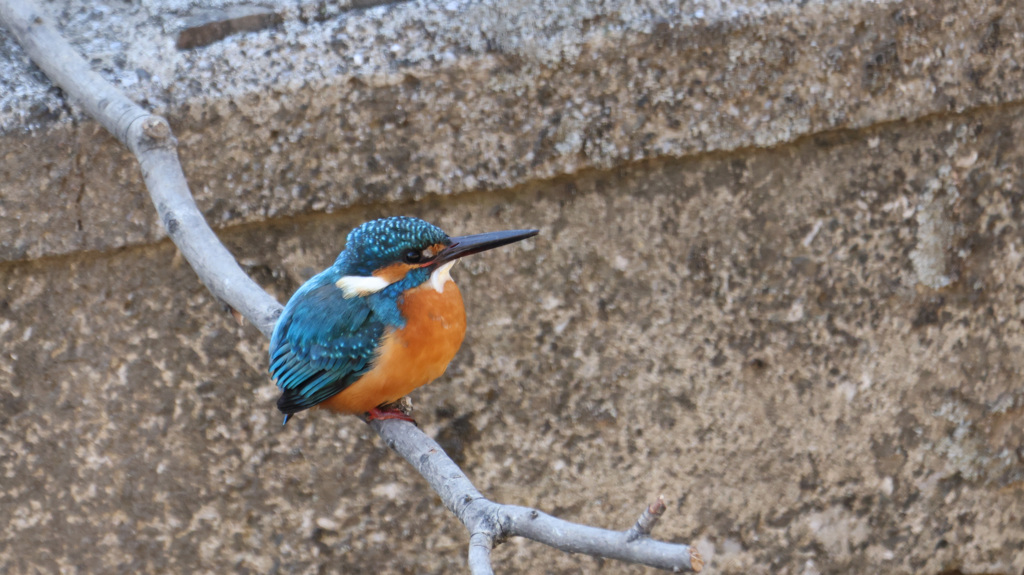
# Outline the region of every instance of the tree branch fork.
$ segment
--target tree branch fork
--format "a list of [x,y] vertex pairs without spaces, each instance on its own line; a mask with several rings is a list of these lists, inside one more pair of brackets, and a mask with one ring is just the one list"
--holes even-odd
[[660,497],[645,509],[634,525],[626,531],[615,531],[577,524],[554,517],[532,508],[492,502],[484,497],[436,442],[411,423],[397,420],[375,420],[368,423],[384,440],[386,445],[401,456],[425,478],[447,507],[470,532],[469,564],[473,575],[493,573],[490,560],[490,550],[508,538],[518,536],[533,540],[563,551],[621,560],[675,572],[689,571],[700,572],[704,562],[696,549],[686,545],[663,542],[650,538],[652,530],[666,509],[664,498]]
[[[283,306],[248,277],[206,223],[191,194],[177,155],[176,140],[166,119],[147,113],[92,70],[31,0],[0,0],[0,23],[13,33],[36,65],[75,102],[131,150],[139,162],[145,183],[167,233],[211,293],[269,337]],[[469,532],[468,564],[473,575],[493,574],[491,549],[511,537],[524,537],[569,553],[581,553],[646,565],[674,572],[701,571],[704,563],[697,551],[688,545],[663,542],[649,537],[666,507],[662,497],[645,509],[634,525],[625,531],[612,531],[565,521],[531,508],[497,503],[486,499],[434,440],[410,423],[398,420],[375,420],[368,423],[387,445],[417,470]]]

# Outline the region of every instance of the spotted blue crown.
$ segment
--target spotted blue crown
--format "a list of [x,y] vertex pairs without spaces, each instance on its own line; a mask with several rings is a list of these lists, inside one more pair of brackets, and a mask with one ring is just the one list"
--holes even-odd
[[440,243],[446,245],[450,243],[449,236],[440,228],[418,218],[398,216],[369,221],[352,230],[347,237],[345,249],[339,256],[336,265],[345,269],[349,274],[367,276],[374,271],[401,259],[402,254],[410,250],[420,250],[428,246]]

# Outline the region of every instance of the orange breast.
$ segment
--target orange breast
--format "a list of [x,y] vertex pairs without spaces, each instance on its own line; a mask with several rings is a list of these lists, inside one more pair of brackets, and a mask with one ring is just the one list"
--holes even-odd
[[442,375],[462,343],[466,328],[466,317],[461,293],[453,281],[449,280],[444,285],[443,292],[439,293],[428,282],[407,292],[400,307],[406,320],[405,328],[385,334],[375,367],[345,390],[320,404],[322,407],[345,413],[363,413],[384,403],[393,402]]

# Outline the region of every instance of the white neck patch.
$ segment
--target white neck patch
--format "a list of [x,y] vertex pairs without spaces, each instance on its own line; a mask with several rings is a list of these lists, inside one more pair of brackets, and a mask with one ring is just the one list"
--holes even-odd
[[[342,290],[346,299],[350,299],[354,297],[364,297],[378,292],[392,284],[385,279],[375,276],[344,276],[335,282],[336,286]],[[439,293],[443,293],[446,282],[453,281],[450,273],[451,269],[457,261],[451,261],[435,269],[428,280],[432,288]]]
[[343,290],[345,298],[362,297],[376,293],[387,287],[390,283],[386,280],[382,278],[374,276],[343,276],[334,284],[339,288]]
[[439,267],[432,272],[429,280],[432,287],[439,293],[443,293],[445,284],[448,282],[453,280],[450,275],[450,270],[455,264],[457,260],[454,260]]

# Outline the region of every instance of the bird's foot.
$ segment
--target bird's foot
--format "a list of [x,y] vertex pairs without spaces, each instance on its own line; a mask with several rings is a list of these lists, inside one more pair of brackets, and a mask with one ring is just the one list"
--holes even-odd
[[406,396],[395,402],[381,405],[372,409],[365,414],[364,419],[367,423],[374,420],[379,420],[396,419],[410,422],[416,424],[415,420],[411,417],[412,406],[411,401]]

